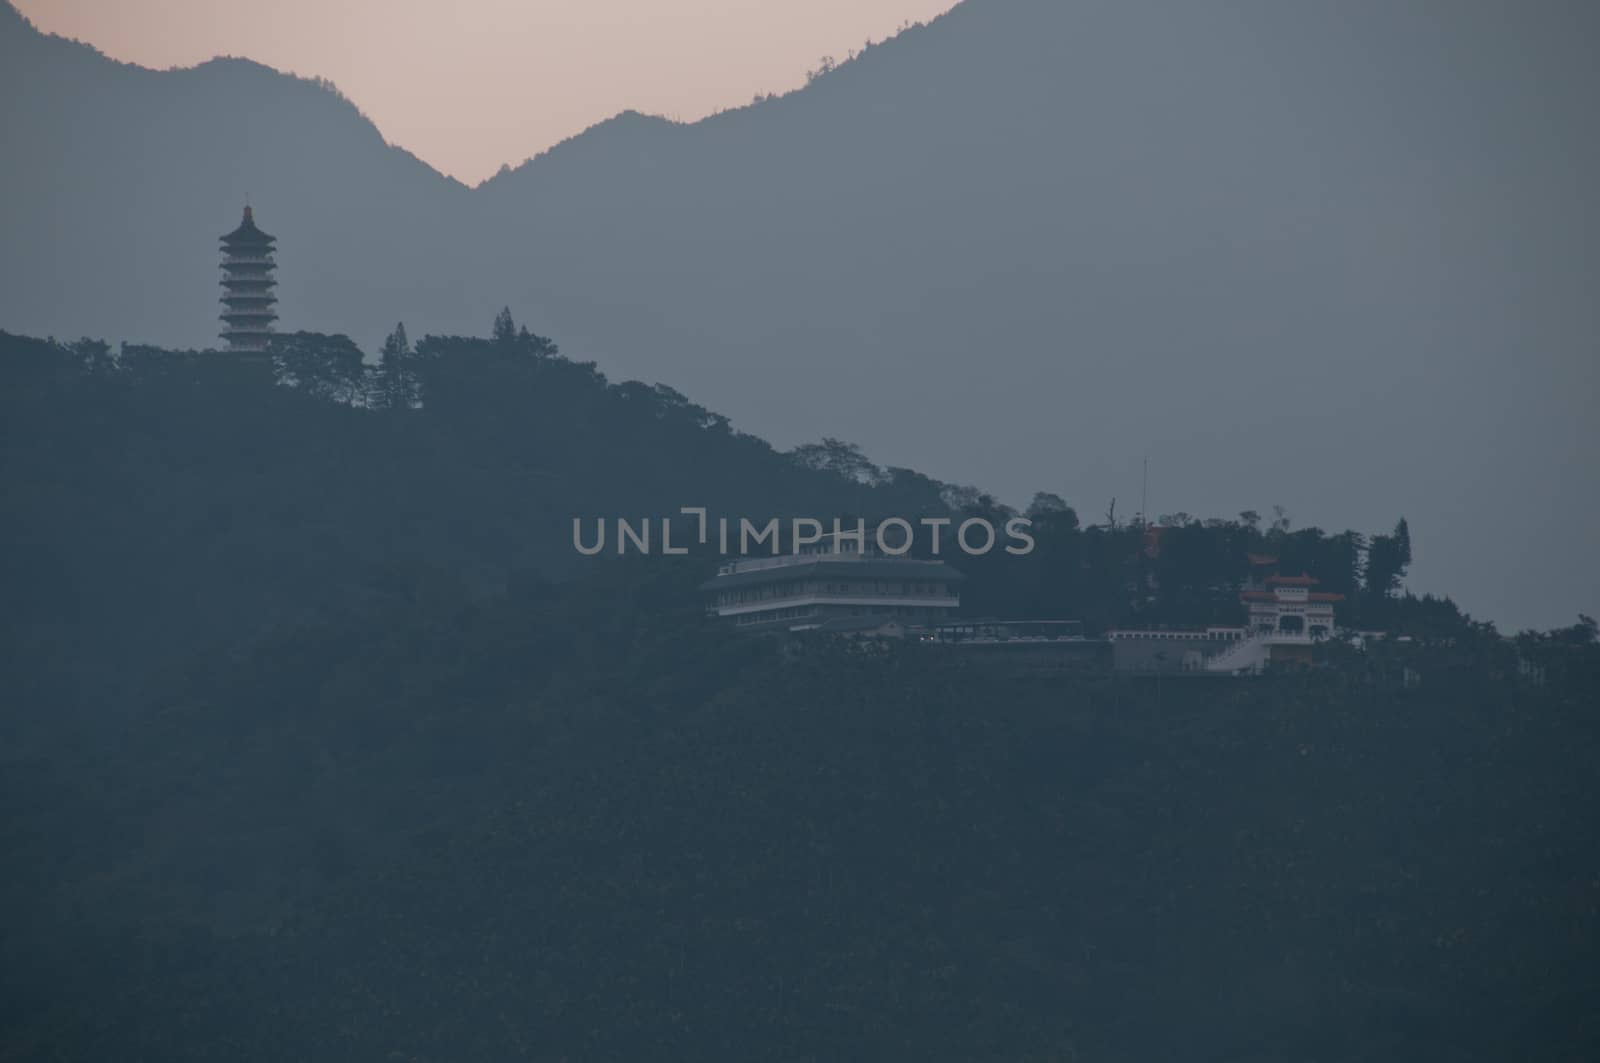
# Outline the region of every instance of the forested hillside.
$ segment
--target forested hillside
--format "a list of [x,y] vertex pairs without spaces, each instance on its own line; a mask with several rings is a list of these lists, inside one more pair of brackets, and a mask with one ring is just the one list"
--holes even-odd
[[1596,650],[1576,648],[1587,670],[1530,686],[1504,661],[1429,650],[1422,690],[1361,670],[1246,682],[1020,679],[981,662],[960,665],[914,646],[867,656],[837,646],[734,639],[702,626],[684,570],[636,560],[606,566],[607,578],[517,589],[477,605],[420,600],[359,623],[328,621],[276,636],[242,659],[207,661],[144,717],[97,729],[36,720],[7,750],[5,848],[17,869],[3,888],[7,1059],[862,1059],[867,1058],[1410,1060],[1588,1059],[1600,1042],[1589,1001],[1600,987],[1595,862]]
[[1154,625],[1237,621],[1234,586],[1249,551],[1270,550],[1348,595],[1348,617],[1416,636],[1334,656],[1321,672],[1253,681],[1134,681],[1090,674],[1040,678],[915,644],[868,653],[839,643],[735,638],[706,618],[695,591],[713,556],[580,558],[570,544],[571,515],[663,516],[686,504],[764,515],[1009,515],[983,491],[876,464],[837,439],[780,452],[669,388],[608,380],[502,316],[489,338],[392,336],[376,367],[340,336],[284,335],[265,358],[0,337],[5,623],[0,901],[0,1060],[754,1059],[1587,1059],[1598,1047],[1593,766],[1600,659],[1592,622],[1511,642],[1442,601],[1401,592],[1411,531],[1329,534],[1250,514],[1207,522],[1175,514],[1159,532],[1036,496],[1033,554],[962,558],[970,611]]
[[429,593],[469,598],[502,591],[519,576],[558,577],[583,560],[571,547],[573,517],[670,517],[687,504],[756,515],[939,507],[939,485],[907,474],[895,483],[868,486],[801,466],[665,387],[608,383],[591,366],[562,359],[549,341],[525,333],[498,341],[432,336],[386,363],[393,372],[369,375],[347,338],[304,335],[284,338],[274,363],[144,348],[113,352],[94,342],[68,347],[0,335],[7,497],[5,580],[19,606],[7,616],[24,667],[37,682],[127,695],[129,681],[208,653],[226,653],[265,635],[333,611],[375,612]]
[[[611,383],[590,364],[571,361],[504,314],[490,338],[427,336],[413,346],[399,329],[374,367],[346,337],[303,333],[281,337],[268,360],[83,342],[68,345],[0,334],[0,410],[5,414],[6,576],[16,607],[6,617],[19,666],[35,696],[116,710],[142,700],[141,683],[204,657],[242,652],[262,638],[327,615],[373,615],[422,595],[473,599],[502,592],[519,580],[564,578],[605,563],[573,549],[572,521],[675,518],[686,505],[735,519],[804,516],[821,520],[983,516],[999,525],[1014,512],[978,488],[952,485],[907,468],[881,468],[848,443],[830,439],[782,453],[663,384]],[[1067,501],[1041,491],[1027,509],[1037,546],[1028,556],[966,557],[946,539],[944,555],[969,575],[968,615],[1082,619],[1093,632],[1120,625],[1187,626],[1243,623],[1236,593],[1252,550],[1278,554],[1285,572],[1310,572],[1347,599],[1340,618],[1348,625],[1445,636],[1474,627],[1448,600],[1414,600],[1398,594],[1411,552],[1409,528],[1374,535],[1292,528],[1287,517],[1165,518],[1160,537],[1117,514],[1081,518]],[[678,562],[705,576],[713,562],[694,556]]]

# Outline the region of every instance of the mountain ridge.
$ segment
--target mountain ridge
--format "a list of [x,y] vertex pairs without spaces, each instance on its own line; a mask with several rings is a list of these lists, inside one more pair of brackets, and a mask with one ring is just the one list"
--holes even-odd
[[[1480,561],[1531,519],[1553,538],[1600,525],[1581,455],[1600,446],[1581,396],[1595,391],[1594,212],[1583,212],[1600,165],[1582,119],[1582,9],[1519,9],[1489,0],[1440,8],[1286,6],[1243,0],[1203,11],[1157,0],[1128,4],[973,0],[782,97],[687,124],[620,115],[472,189],[450,181],[310,92],[239,89],[233,68],[213,68],[206,92],[126,91],[89,74],[67,79],[38,55],[0,74],[0,87],[29,102],[4,116],[19,159],[0,209],[0,322],[13,331],[202,346],[214,342],[215,234],[232,225],[246,192],[279,242],[283,326],[355,336],[371,350],[398,319],[437,333],[474,333],[503,305],[615,376],[666,380],[782,446],[826,435],[855,440],[878,460],[992,486],[1014,502],[1047,482],[1087,512],[1137,494],[1142,458],[1151,457],[1153,514],[1285,506],[1299,521],[1375,525],[1403,510],[1425,527],[1479,526],[1443,556],[1418,548],[1418,586],[1451,589],[1474,612],[1514,626],[1557,623],[1600,597],[1600,578],[1574,580],[1558,558],[1537,558],[1517,581],[1485,579]],[[1600,534],[1582,530],[1580,549],[1600,549]]]

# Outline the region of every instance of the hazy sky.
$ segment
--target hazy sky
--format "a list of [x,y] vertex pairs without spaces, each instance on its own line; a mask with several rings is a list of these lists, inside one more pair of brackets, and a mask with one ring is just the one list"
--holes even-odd
[[330,78],[375,121],[385,136],[445,172],[472,184],[624,109],[688,120],[749,101],[753,95],[796,88],[824,54],[843,59],[851,49],[892,35],[904,22],[929,19],[954,5],[949,0],[272,0],[17,0],[17,5],[40,29],[87,42],[118,59],[158,68],[194,64],[217,55],[240,55],[297,74]]

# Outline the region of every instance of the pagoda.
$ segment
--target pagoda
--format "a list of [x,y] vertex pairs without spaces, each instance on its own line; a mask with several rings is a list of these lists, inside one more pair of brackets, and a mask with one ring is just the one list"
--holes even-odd
[[230,351],[264,351],[272,334],[275,319],[274,238],[256,226],[251,207],[247,205],[244,209],[242,222],[235,230],[221,237],[223,256],[221,267],[224,292],[221,301],[226,309],[220,318],[227,324],[221,334]]

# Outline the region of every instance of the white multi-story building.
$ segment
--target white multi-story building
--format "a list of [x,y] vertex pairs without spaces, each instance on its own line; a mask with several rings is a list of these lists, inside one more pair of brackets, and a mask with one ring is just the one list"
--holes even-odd
[[724,564],[701,588],[708,596],[708,611],[740,628],[755,630],[896,630],[933,624],[948,619],[960,605],[958,589],[963,574],[941,561],[904,558],[857,550],[853,541],[846,539],[791,554],[734,560]]

